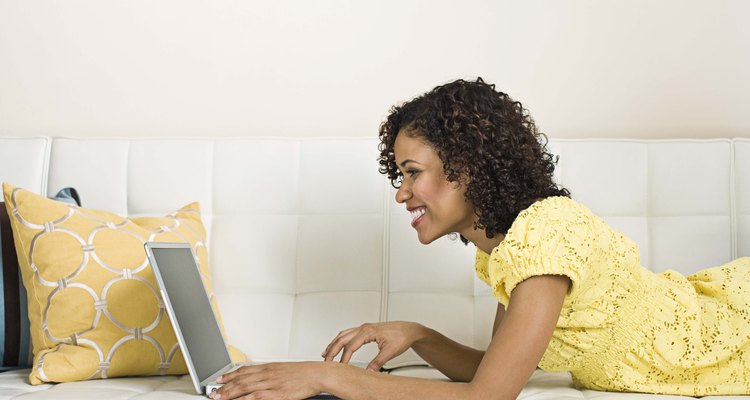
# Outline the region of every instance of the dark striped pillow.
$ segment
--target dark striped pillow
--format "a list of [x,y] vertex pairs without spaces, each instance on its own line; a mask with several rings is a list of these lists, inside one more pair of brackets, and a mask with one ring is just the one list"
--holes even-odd
[[[29,368],[32,360],[26,292],[21,279],[9,216],[4,203],[0,201],[0,243],[1,247],[0,268],[0,318],[0,372],[13,369]],[[64,188],[53,199],[66,202],[80,206],[80,200],[74,188]]]

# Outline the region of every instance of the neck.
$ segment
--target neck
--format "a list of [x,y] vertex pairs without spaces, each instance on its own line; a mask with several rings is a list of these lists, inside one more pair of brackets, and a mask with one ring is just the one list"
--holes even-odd
[[489,255],[493,250],[496,247],[503,241],[505,235],[496,235],[491,238],[488,238],[484,229],[473,229],[470,231],[461,233],[465,238],[471,242],[478,248]]

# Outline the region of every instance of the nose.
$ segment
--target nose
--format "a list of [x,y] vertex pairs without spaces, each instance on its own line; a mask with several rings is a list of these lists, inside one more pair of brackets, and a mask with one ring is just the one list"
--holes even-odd
[[397,203],[403,203],[407,201],[408,199],[412,197],[412,193],[410,189],[406,187],[403,182],[399,188],[396,193],[395,199]]

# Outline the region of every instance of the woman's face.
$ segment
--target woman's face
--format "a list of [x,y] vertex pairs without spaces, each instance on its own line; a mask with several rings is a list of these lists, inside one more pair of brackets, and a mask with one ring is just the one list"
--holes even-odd
[[397,136],[394,145],[395,161],[404,177],[396,196],[396,202],[405,204],[407,209],[412,215],[412,227],[416,230],[420,243],[427,244],[451,232],[467,233],[474,230],[473,225],[476,217],[473,206],[465,199],[466,185],[448,181],[443,169],[443,164],[436,151],[419,136],[411,136],[402,129]]

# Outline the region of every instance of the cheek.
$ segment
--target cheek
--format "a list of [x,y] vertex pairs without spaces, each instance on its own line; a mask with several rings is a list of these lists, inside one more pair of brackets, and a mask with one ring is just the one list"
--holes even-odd
[[445,189],[444,196],[446,199],[446,205],[456,217],[462,218],[473,215],[473,208],[467,200],[465,194],[465,189],[453,187]]
[[431,206],[440,208],[444,206],[454,210],[456,206],[465,205],[465,190],[455,182],[450,182],[444,179],[444,177],[439,178],[425,179],[416,181],[411,189],[412,194],[421,201]]
[[428,203],[432,202],[435,198],[436,187],[428,181],[424,180],[420,181],[417,181],[412,185],[411,190],[412,194],[418,199],[422,202]]
[[461,203],[461,204],[465,203],[465,188],[460,186],[457,182],[449,182],[445,181],[440,187],[440,195],[444,198],[449,201],[453,204]]

